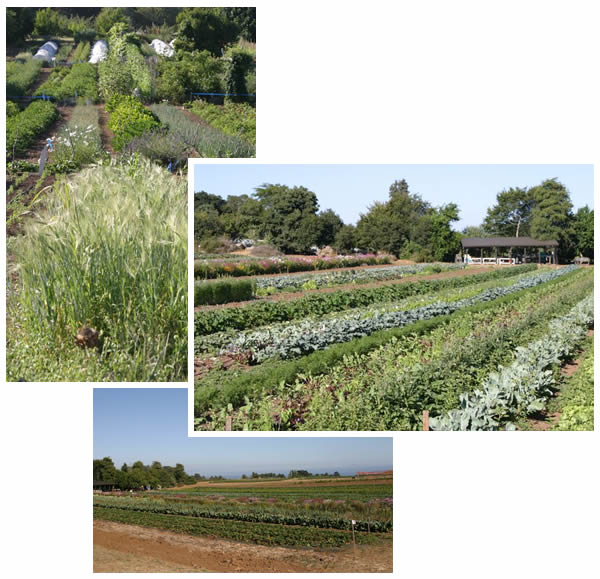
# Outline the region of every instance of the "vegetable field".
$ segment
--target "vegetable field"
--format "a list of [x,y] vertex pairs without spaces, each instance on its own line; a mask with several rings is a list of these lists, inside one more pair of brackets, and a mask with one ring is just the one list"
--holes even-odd
[[[512,429],[521,421],[544,410],[558,388],[557,370],[578,351],[593,321],[593,272],[574,266],[551,268],[532,264],[481,271],[475,267],[426,265],[369,267],[337,271],[248,277],[251,300],[238,288],[227,287],[227,277],[220,278],[221,287],[211,292],[213,302],[207,300],[209,281],[196,281],[196,303],[226,303],[228,299],[215,300],[217,293],[237,303],[195,308],[195,424],[197,430],[417,430],[422,428],[425,410],[432,430],[489,430]],[[210,264],[196,265],[196,273],[210,271]]]
[[253,484],[245,488],[243,484],[189,487],[181,491],[167,491],[124,496],[119,494],[94,496],[94,518],[168,530],[189,535],[206,535],[265,545],[323,548],[340,547],[352,542],[352,528],[354,520],[355,539],[358,544],[366,544],[388,539],[393,529],[392,516],[392,479],[388,476],[373,484],[363,484],[359,481],[349,481],[353,484],[320,484],[285,486]]

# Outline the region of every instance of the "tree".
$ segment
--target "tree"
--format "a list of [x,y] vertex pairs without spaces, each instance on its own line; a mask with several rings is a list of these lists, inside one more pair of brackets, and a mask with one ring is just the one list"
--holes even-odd
[[342,220],[339,215],[332,210],[330,209],[318,213],[319,229],[319,235],[317,241],[317,245],[320,246],[333,245],[337,235],[340,230],[344,225]]
[[337,232],[334,242],[334,246],[337,251],[341,253],[350,253],[356,245],[356,229],[354,225],[349,224],[345,224]]
[[577,252],[580,256],[584,256],[594,259],[594,210],[590,210],[587,205],[578,210],[574,218],[574,245]]
[[227,19],[222,8],[194,7],[192,8],[185,8],[177,15],[177,37],[175,46],[189,52],[196,50],[207,50],[217,56],[221,56],[221,49],[236,40],[240,29],[235,23]]
[[35,24],[35,12],[33,8],[19,7],[6,8],[6,38],[7,44],[16,44],[21,42],[33,32]]
[[244,96],[249,93],[246,83],[246,76],[254,64],[254,59],[253,55],[242,49],[238,48],[231,49],[231,62],[227,74],[226,85],[229,95],[226,99],[232,102],[247,102],[251,97]]
[[496,199],[496,204],[488,209],[483,225],[486,234],[490,236],[517,237],[530,236],[530,226],[532,209],[535,201],[531,190],[515,187],[498,193]]
[[534,201],[534,205],[531,214],[531,234],[535,239],[544,240],[555,240],[559,242],[558,255],[560,261],[568,261],[574,256],[575,250],[573,239],[574,235],[572,205],[569,193],[565,186],[555,179],[548,179],[541,184],[531,189],[530,193]]
[[103,7],[96,18],[96,27],[97,31],[100,36],[107,36],[112,27],[118,23],[124,23],[127,27],[131,26],[131,22],[124,9],[119,7]]
[[251,42],[256,42],[256,7],[225,7],[223,10],[228,19],[235,23],[238,27],[241,35],[247,40]]
[[286,253],[306,254],[317,243],[319,236],[319,225],[317,213],[319,207],[316,195],[304,187],[292,187],[276,184],[265,184],[257,188],[255,195],[262,205],[263,215],[261,226],[262,235],[282,251]]
[[56,9],[49,7],[38,10],[35,15],[35,20],[34,33],[43,36],[60,36],[67,29],[65,19]]
[[117,474],[117,470],[111,458],[109,457],[105,457],[102,459],[97,459],[93,461],[93,476],[94,480],[102,481],[107,482],[111,482],[115,481]]
[[434,260],[441,261],[453,261],[455,256],[460,251],[460,235],[452,230],[450,224],[459,219],[459,213],[458,206],[454,203],[450,203],[435,210],[432,215],[431,249]]
[[392,183],[389,189],[389,198],[387,202],[375,202],[368,210],[367,214],[362,214],[356,227],[356,240],[359,247],[375,251],[385,251],[398,256],[411,254],[426,245],[430,235],[430,214],[432,209],[430,204],[422,199],[420,195],[410,193],[407,182],[403,179]]
[[465,237],[489,237],[489,235],[484,228],[482,224],[478,226],[468,226],[463,229],[462,234]]

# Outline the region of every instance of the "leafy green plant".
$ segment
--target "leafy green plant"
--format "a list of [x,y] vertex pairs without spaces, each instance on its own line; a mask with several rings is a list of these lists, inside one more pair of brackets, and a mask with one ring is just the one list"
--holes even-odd
[[230,135],[241,138],[254,145],[256,142],[256,109],[248,104],[240,103],[226,102],[224,106],[215,105],[202,100],[196,100],[189,105],[190,111],[197,115],[214,127]]
[[107,104],[107,108],[110,112],[108,126],[114,135],[112,143],[115,150],[121,150],[134,138],[160,126],[160,122],[156,116],[142,105],[136,98],[129,96],[116,96]]
[[69,122],[58,131],[55,141],[55,150],[53,154],[51,167],[59,172],[65,172],[62,168],[66,168],[70,171],[92,163],[100,158],[102,154],[102,143],[100,134],[98,109],[92,105],[77,105],[73,110]]
[[6,139],[7,157],[10,158],[25,153],[34,141],[43,135],[45,132],[59,116],[58,110],[54,104],[48,101],[35,101],[25,109],[19,113],[7,119],[6,128]]

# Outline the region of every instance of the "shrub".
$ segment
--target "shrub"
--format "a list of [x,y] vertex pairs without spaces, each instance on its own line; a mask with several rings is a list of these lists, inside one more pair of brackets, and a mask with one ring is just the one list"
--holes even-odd
[[191,111],[199,116],[211,125],[227,134],[242,138],[250,143],[255,144],[256,140],[256,109],[245,103],[240,103],[226,102],[224,106],[215,105],[201,100],[193,102],[190,107]]
[[159,62],[157,70],[159,75],[156,81],[156,98],[179,104],[189,100],[191,92],[211,92],[222,93],[225,88],[223,80],[224,70],[223,61],[214,57],[207,51],[196,51],[192,53],[183,53],[176,59],[163,59]]
[[19,113],[7,119],[6,130],[6,139],[7,157],[25,153],[32,143],[46,131],[59,116],[58,110],[54,104],[48,101],[35,101],[25,109]]
[[195,284],[194,300],[195,306],[223,304],[231,302],[246,301],[254,298],[255,289],[255,285],[253,281],[249,279],[226,278],[222,278],[214,281],[196,281]]
[[15,103],[11,101],[7,101],[6,106],[6,114],[7,118],[9,118],[19,114],[20,110],[19,106]]
[[227,75],[227,92],[233,95],[227,97],[230,101],[239,103],[248,101],[250,97],[242,96],[248,93],[246,82],[246,76],[253,65],[254,61],[254,55],[240,48],[233,48],[231,56],[231,63]]
[[210,254],[218,254],[229,253],[235,250],[235,246],[229,238],[223,236],[219,237],[208,237],[201,240],[198,247],[204,252]]
[[116,96],[107,105],[107,110],[111,111],[108,126],[110,130],[114,133],[112,144],[115,149],[119,151],[125,147],[134,138],[160,126],[160,122],[156,116],[142,105],[136,98],[129,96]]
[[90,42],[80,42],[77,46],[72,59],[74,63],[81,62],[87,62],[91,51]]

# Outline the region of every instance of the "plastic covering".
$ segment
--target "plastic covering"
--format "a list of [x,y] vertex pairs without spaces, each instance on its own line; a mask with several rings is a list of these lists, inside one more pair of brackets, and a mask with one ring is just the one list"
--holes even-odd
[[49,42],[44,43],[33,57],[35,59],[51,61],[55,56],[58,50],[58,43],[51,41],[47,41]]
[[174,48],[170,45],[164,42],[159,39],[155,39],[149,44],[157,54],[168,57],[172,57],[174,53]]
[[106,59],[108,51],[108,46],[105,40],[98,40],[94,45],[92,49],[89,61],[90,63],[95,64],[102,61]]

